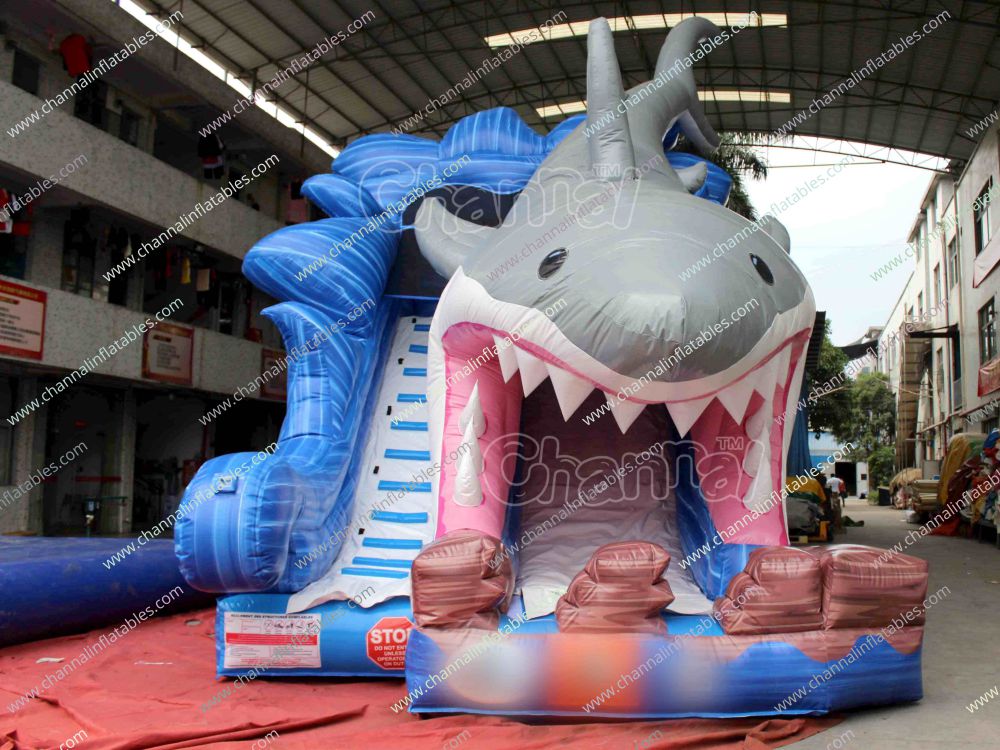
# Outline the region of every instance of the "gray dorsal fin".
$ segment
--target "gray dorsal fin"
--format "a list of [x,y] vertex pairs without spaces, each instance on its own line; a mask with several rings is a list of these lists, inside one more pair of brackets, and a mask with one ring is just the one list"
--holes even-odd
[[627,116],[623,104],[624,92],[621,75],[614,47],[613,35],[606,18],[598,18],[590,22],[588,33],[587,51],[587,126],[590,130],[588,145],[592,169],[598,177],[619,180],[634,170],[635,159]]
[[671,95],[660,98],[662,102],[654,98],[653,105],[662,130],[661,137],[673,122],[678,121],[684,133],[704,155],[712,152],[719,146],[719,138],[705,116],[698,92],[689,58],[702,39],[710,38],[720,34],[719,28],[713,23],[704,18],[695,16],[684,20],[671,30],[661,49],[656,66],[656,78],[663,78],[666,82],[661,91]]

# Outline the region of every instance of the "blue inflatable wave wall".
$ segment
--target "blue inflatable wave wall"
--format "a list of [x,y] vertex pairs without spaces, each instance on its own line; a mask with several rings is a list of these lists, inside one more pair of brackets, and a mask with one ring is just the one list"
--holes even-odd
[[[181,500],[186,509],[176,526],[175,547],[184,578],[195,588],[210,592],[298,591],[324,574],[340,552],[338,531],[348,523],[355,486],[352,462],[363,444],[370,411],[365,403],[377,390],[393,320],[413,312],[412,303],[382,296],[405,226],[399,204],[414,204],[428,191],[446,185],[467,185],[499,193],[518,193],[551,150],[583,120],[582,116],[567,119],[546,136],[537,135],[512,109],[499,108],[462,119],[438,142],[407,135],[372,134],[353,143],[333,162],[332,173],[313,176],[304,183],[303,194],[331,218],[282,228],[259,241],[247,254],[242,270],[255,285],[283,302],[264,311],[280,330],[289,353],[287,413],[274,454],[260,461],[260,454],[242,453],[216,457],[202,465]],[[730,177],[708,161],[708,177],[697,195],[722,203],[729,197]],[[668,161],[680,168],[705,159],[690,154],[667,152]],[[673,130],[663,140],[672,147],[677,138]],[[444,171],[461,160],[461,168],[446,176]],[[293,563],[304,556],[311,562],[300,567]]]

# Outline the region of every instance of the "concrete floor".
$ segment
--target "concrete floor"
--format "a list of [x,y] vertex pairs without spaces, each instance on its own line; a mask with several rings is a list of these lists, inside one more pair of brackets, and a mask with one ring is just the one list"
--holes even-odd
[[[927,536],[917,540],[906,552],[930,562],[930,593],[948,585],[950,593],[928,610],[923,649],[923,676],[924,698],[919,703],[851,712],[840,725],[792,746],[804,750],[840,750],[846,748],[889,750],[949,748],[958,750],[1000,748],[1000,698],[995,698],[971,714],[965,707],[1000,683],[1000,551],[992,544],[963,538]],[[856,520],[865,520],[865,527],[849,529],[835,541],[889,548],[917,526],[904,522],[904,512],[890,508],[868,506],[865,501],[849,497],[845,514]]]

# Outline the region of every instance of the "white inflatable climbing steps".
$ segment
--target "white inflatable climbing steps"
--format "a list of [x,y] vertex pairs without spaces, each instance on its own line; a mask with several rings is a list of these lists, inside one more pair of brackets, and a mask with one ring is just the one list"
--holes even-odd
[[421,549],[433,540],[437,522],[437,508],[431,488],[431,462],[428,437],[426,395],[427,340],[431,317],[404,317],[397,323],[365,445],[351,522],[338,557],[326,575],[289,598],[287,612],[299,612],[330,600],[351,598],[365,608],[395,596],[408,596],[410,592],[410,567]]

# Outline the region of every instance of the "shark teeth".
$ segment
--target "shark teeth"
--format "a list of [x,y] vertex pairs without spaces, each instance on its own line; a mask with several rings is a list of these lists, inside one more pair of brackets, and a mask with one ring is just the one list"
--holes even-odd
[[479,395],[478,381],[474,386],[466,404],[462,411],[460,418],[460,426],[464,433],[470,425],[476,437],[481,437],[484,433],[486,429],[486,422]]
[[483,494],[475,459],[471,452],[465,452],[459,460],[454,485],[453,501],[459,505],[467,507],[475,507],[481,505],[483,501]]
[[679,437],[683,437],[690,429],[698,419],[711,401],[713,397],[709,397],[701,399],[689,401],[669,403],[666,404],[668,410],[676,428]]
[[760,472],[761,467],[765,452],[763,443],[757,440],[752,440],[742,462],[742,466],[745,473],[751,477],[756,477]]
[[614,394],[604,393],[608,404],[611,408],[611,413],[623,435],[635,421],[647,405],[643,403],[628,401],[620,401]]
[[554,389],[564,420],[568,421],[572,415],[586,399],[594,387],[591,383],[580,378],[554,365],[546,363],[546,368]]
[[515,347],[506,339],[497,335],[493,335],[497,356],[505,383],[509,381],[518,371],[518,362]]
[[716,396],[730,414],[737,424],[741,424],[755,389],[753,380],[749,378],[745,378],[718,392]]
[[462,446],[465,452],[472,456],[473,467],[477,473],[481,473],[484,469],[484,461],[478,438],[474,430],[474,424],[470,422],[463,433]]
[[769,412],[769,402],[764,402],[747,420],[745,427],[746,435],[752,439],[756,439],[761,437],[767,425],[767,421]]
[[548,377],[548,371],[545,363],[524,349],[518,347],[514,350],[521,377],[522,389],[526,398]]

